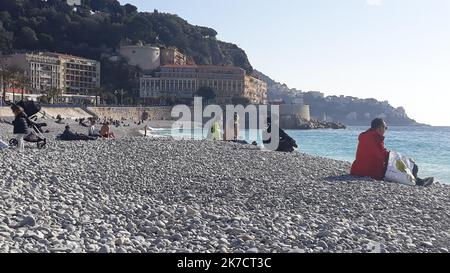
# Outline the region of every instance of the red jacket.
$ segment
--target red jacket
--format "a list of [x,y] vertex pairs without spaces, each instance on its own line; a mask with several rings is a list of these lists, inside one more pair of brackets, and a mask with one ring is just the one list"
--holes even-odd
[[379,135],[374,129],[370,129],[359,136],[359,142],[356,155],[356,159],[352,166],[351,171],[351,175],[363,177],[371,177],[378,180],[383,180],[386,170],[386,165],[388,161],[389,155],[389,151],[386,150],[384,146],[384,137]]

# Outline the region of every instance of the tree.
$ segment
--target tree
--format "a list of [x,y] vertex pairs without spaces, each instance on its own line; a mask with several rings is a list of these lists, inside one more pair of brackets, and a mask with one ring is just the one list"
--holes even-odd
[[55,98],[57,98],[63,93],[61,89],[55,87],[49,88],[51,89],[46,90],[46,95],[50,102],[54,104]]
[[251,103],[250,99],[249,99],[245,97],[233,97],[232,100],[232,104],[237,105],[243,105],[245,106],[250,104]]
[[126,105],[132,105],[134,104],[134,100],[133,98],[128,96],[129,97],[125,97],[123,100],[123,104]]
[[28,27],[23,27],[21,30],[20,34],[16,41],[15,47],[19,48],[23,48],[32,49],[37,45],[39,41],[36,34],[34,30]]
[[5,51],[5,52],[9,51],[12,47],[13,37],[12,33],[5,30],[1,21],[0,22],[0,52]]
[[203,98],[206,102],[208,104],[210,103],[208,102],[216,98],[216,94],[214,90],[210,87],[206,86],[202,86],[197,90],[196,95]]
[[23,71],[21,71],[15,75],[15,79],[14,80],[15,86],[21,90],[21,100],[24,100],[24,93],[28,86],[29,86],[30,82],[28,77],[26,77]]
[[90,94],[95,96],[95,106],[98,106],[98,100],[100,97],[100,100],[104,100],[104,99],[106,96],[106,90],[102,87],[96,87],[98,88],[94,88],[91,92],[92,93]]
[[104,92],[100,94],[100,96],[101,100],[107,104],[117,104],[117,97],[111,92],[105,90]]
[[15,100],[15,87],[20,87],[21,85],[19,84],[25,83],[24,75],[24,71],[18,67],[14,66],[10,66],[6,65],[7,66],[2,67],[0,71],[2,80],[3,88],[3,96],[5,99],[6,91],[8,87],[12,87],[13,95],[13,103]]
[[137,7],[130,4],[125,4],[124,8],[127,14],[130,14],[137,13],[137,9],[138,11]]

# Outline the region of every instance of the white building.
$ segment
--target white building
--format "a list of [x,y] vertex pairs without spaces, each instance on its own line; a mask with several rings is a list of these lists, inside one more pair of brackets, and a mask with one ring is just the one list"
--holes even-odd
[[41,52],[37,53],[29,53],[8,55],[1,58],[1,63],[7,66],[14,66],[23,70],[25,76],[29,79],[31,91],[35,93],[44,93],[52,88],[62,90],[62,93],[73,94],[87,95],[94,89],[100,87],[100,62],[88,59],[70,55],[46,52]]
[[31,89],[38,91],[48,90],[54,88],[62,88],[62,84],[63,80],[62,75],[61,62],[57,56],[48,55],[43,53],[27,53],[23,54],[17,54],[4,56],[1,61],[3,65],[17,67],[23,70],[25,75],[30,81],[30,85]]
[[153,70],[157,68],[161,65],[161,52],[159,47],[146,46],[142,45],[136,45],[132,46],[120,46],[120,55],[125,58],[128,63],[133,66],[137,66],[143,70],[148,71]]

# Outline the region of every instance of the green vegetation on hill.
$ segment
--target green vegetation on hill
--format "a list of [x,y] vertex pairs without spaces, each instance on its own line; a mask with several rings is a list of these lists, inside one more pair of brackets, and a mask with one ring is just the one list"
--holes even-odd
[[232,65],[238,66],[250,73],[254,71],[244,51],[235,45],[216,40],[217,32],[211,28],[193,25],[176,15],[155,11],[151,13],[147,12],[139,12],[135,6],[129,4],[121,5],[117,0],[82,0],[82,6],[75,8],[68,5],[65,0],[1,0],[0,5],[0,52],[5,54],[22,50],[37,50],[59,52],[100,60],[103,68],[102,77],[104,85],[107,89],[121,88],[132,89],[137,87],[136,82],[127,76],[140,72],[123,62],[113,64],[103,57],[112,55],[122,42],[131,43],[142,43],[164,46],[174,46],[178,48],[185,54],[192,57],[197,64]]

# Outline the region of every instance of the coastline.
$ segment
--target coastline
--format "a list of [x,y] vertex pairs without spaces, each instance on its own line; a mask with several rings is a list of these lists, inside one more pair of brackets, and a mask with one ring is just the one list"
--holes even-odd
[[[120,129],[114,129],[120,137],[116,140],[81,142],[56,142],[50,138],[49,147],[43,150],[27,149],[25,154],[12,150],[1,151],[0,206],[4,208],[0,213],[0,237],[0,252],[212,252],[251,253],[294,252],[448,252],[450,245],[449,197],[450,186],[437,184],[429,188],[410,187],[347,176],[351,163],[298,153],[288,154],[260,151],[256,147],[219,142],[199,141],[176,141],[169,139],[155,139],[130,136]],[[0,123],[0,136],[5,139],[5,125]],[[132,131],[140,127],[123,127]]]

